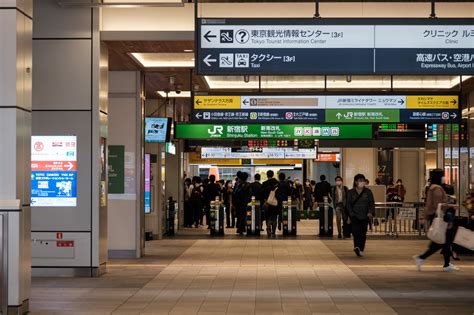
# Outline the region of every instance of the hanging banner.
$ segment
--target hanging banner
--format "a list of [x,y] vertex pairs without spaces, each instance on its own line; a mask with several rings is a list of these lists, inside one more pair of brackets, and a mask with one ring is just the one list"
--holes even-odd
[[31,207],[77,207],[77,140],[76,136],[31,136]]

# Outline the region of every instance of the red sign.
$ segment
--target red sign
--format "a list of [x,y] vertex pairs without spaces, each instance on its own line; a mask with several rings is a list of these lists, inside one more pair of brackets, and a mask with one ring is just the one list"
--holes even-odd
[[32,161],[31,163],[31,167],[32,171],[76,171],[77,162],[73,161]]
[[317,159],[313,160],[316,162],[337,162],[340,160],[338,154],[334,154],[336,153],[332,154],[318,154]]
[[74,247],[74,241],[70,240],[71,241],[59,241],[55,242],[57,243],[57,247]]
[[44,146],[43,142],[37,141],[39,142],[35,142],[34,145],[34,149],[39,152],[40,150],[41,152],[44,148]]
[[57,234],[56,232],[56,238],[58,239],[62,239],[63,237],[63,233],[62,232],[58,232]]

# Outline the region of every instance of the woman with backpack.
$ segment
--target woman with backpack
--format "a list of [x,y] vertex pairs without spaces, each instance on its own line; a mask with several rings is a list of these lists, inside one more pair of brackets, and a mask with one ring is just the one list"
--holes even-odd
[[346,205],[350,218],[352,229],[354,247],[354,251],[358,257],[364,256],[365,245],[366,243],[367,227],[370,219],[372,219],[375,213],[375,203],[372,191],[366,187],[366,177],[362,174],[357,174],[354,178],[353,188],[347,192],[347,201]]

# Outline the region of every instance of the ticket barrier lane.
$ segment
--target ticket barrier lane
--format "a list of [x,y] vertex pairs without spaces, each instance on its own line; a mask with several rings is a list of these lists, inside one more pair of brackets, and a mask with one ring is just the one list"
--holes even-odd
[[224,225],[225,211],[223,203],[220,201],[218,197],[217,197],[215,201],[211,201],[210,208],[210,235],[213,236],[223,236],[224,234]]
[[246,221],[246,235],[249,236],[259,236],[261,231],[261,212],[260,201],[256,200],[255,201],[255,197],[252,197],[252,201],[248,204],[247,208]]

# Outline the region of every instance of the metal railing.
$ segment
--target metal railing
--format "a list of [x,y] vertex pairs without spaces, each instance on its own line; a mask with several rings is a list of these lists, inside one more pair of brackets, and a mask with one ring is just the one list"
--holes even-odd
[[2,213],[0,216],[0,272],[1,270],[0,279],[0,314],[8,314],[8,214]]
[[422,235],[424,232],[424,227],[421,226],[419,222],[421,212],[424,207],[424,203],[418,202],[386,202],[384,203],[376,203],[375,208],[375,215],[370,223],[371,233],[374,234],[382,234],[394,236],[405,235]]

